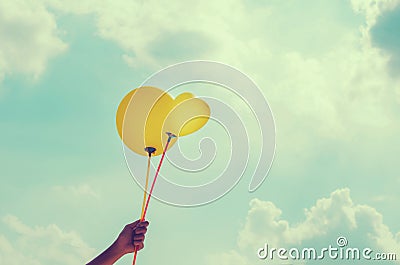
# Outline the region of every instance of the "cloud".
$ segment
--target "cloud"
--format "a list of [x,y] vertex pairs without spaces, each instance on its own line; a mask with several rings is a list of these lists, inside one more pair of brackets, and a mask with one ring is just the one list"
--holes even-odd
[[7,75],[18,74],[20,73],[25,74],[35,79],[39,77],[44,71],[50,59],[60,54],[66,50],[67,46],[59,37],[60,33],[58,29],[54,15],[48,11],[44,5],[39,1],[30,1],[19,0],[15,1],[0,1],[0,81]]
[[[290,7],[284,2],[276,1],[255,5],[249,1],[226,1],[193,3],[177,1],[170,1],[168,5],[160,5],[158,1],[135,2],[117,1],[100,3],[89,0],[84,0],[77,3],[61,1],[46,1],[47,5],[62,12],[84,15],[89,14],[94,15],[98,35],[103,38],[117,43],[126,53],[124,57],[135,67],[152,66],[156,68],[184,60],[209,58],[240,66],[248,60],[261,59],[266,60],[271,53],[280,53],[290,51],[299,51],[309,54],[325,52],[332,48],[343,43],[350,35],[358,32],[358,27],[349,27],[347,19],[353,14],[346,4],[329,1],[314,3],[291,2]],[[252,68],[262,71],[266,68]],[[306,12],[297,12],[298,8]],[[320,12],[327,9],[331,12]]]
[[335,245],[337,236],[345,236],[349,242],[349,246],[362,248],[369,247],[378,252],[392,253],[396,252],[398,258],[400,255],[400,232],[395,234],[390,231],[389,227],[384,224],[382,215],[377,210],[370,206],[354,203],[350,195],[350,189],[338,189],[331,193],[329,197],[317,200],[314,206],[304,210],[304,219],[299,222],[290,222],[282,218],[282,210],[269,201],[264,201],[257,199],[250,200],[250,208],[242,228],[239,232],[237,242],[238,248],[224,253],[216,254],[210,257],[214,263],[209,264],[221,264],[214,261],[220,260],[229,261],[237,256],[244,260],[254,261],[256,258],[256,250],[268,243],[270,247],[316,247],[326,247],[330,244]]
[[66,232],[61,230],[58,226],[53,224],[46,227],[31,227],[23,223],[15,216],[8,215],[3,218],[3,222],[8,229],[7,234],[14,234],[13,239],[10,239],[4,235],[0,234],[0,259],[2,264],[15,265],[24,264],[33,265],[62,264],[64,265],[83,264],[93,257],[95,251],[85,243],[77,233],[73,232]]
[[[167,6],[162,7],[158,2],[154,1],[139,2],[135,1],[124,1],[104,2],[100,3],[87,0],[82,1],[78,4],[61,1],[45,1],[48,6],[62,12],[82,15],[87,14],[94,15],[97,28],[97,34],[104,39],[112,41],[116,43],[123,49],[125,53],[122,57],[133,67],[153,67],[156,69],[165,63],[169,63],[188,59],[194,56],[202,56],[213,49],[213,37],[208,35],[208,31],[204,30],[209,23],[200,23],[197,21],[198,15],[194,16],[190,19],[185,16],[179,15],[187,10],[201,8],[200,12],[205,12],[208,6],[202,4],[198,5],[192,5],[188,3],[170,1]],[[201,30],[195,25],[200,25]]]

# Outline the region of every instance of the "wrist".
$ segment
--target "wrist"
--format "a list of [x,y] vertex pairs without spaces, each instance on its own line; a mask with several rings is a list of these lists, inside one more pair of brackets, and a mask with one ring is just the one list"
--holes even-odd
[[115,241],[112,245],[111,245],[103,252],[93,260],[86,265],[111,265],[113,264],[122,257],[125,253],[123,253],[116,243]]
[[118,259],[128,253],[125,251],[124,250],[116,240],[109,248],[110,254],[117,259]]

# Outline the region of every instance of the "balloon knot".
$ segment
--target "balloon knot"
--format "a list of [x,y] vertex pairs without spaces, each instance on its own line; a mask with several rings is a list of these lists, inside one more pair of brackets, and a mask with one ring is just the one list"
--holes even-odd
[[147,147],[144,149],[148,154],[150,157],[154,152],[155,154],[156,148],[152,147],[151,147]]
[[176,138],[177,136],[174,134],[170,132],[166,132],[166,133],[168,136],[168,142],[170,142],[172,138]]

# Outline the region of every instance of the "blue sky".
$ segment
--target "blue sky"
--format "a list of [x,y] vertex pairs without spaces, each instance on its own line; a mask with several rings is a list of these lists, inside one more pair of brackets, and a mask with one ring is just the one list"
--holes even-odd
[[390,67],[394,75],[398,74],[398,69],[400,65],[399,52],[399,47],[400,41],[399,36],[400,35],[396,34],[399,24],[400,8],[398,6],[392,10],[388,11],[386,15],[379,20],[372,30],[372,41],[378,46],[382,48],[389,53],[390,57]]
[[[353,246],[370,246],[378,251],[394,252],[400,249],[400,228],[398,212],[400,177],[398,171],[400,96],[398,35],[400,1],[380,1],[378,5],[373,1],[219,1],[215,3],[182,3],[173,1],[165,7],[156,2],[120,1],[100,4],[85,0],[75,4],[58,1],[20,1],[0,2],[0,157],[1,161],[0,257],[5,264],[73,264],[84,263],[110,244],[125,224],[137,217],[142,194],[125,165],[122,147],[115,126],[115,112],[122,97],[153,73],[165,67],[185,60],[206,59],[230,64],[250,76],[260,87],[274,114],[276,125],[276,158],[266,181],[255,193],[248,193],[249,171],[233,191],[212,204],[193,208],[172,207],[154,200],[148,217],[151,222],[145,249],[139,256],[138,264],[170,263],[185,264],[190,259],[192,264],[261,264],[254,252],[267,241],[278,246],[325,246],[335,241],[338,235],[346,235]],[[222,91],[213,93],[245,117],[249,111]],[[131,264],[129,255],[117,264]],[[205,127],[204,134],[213,133]]]

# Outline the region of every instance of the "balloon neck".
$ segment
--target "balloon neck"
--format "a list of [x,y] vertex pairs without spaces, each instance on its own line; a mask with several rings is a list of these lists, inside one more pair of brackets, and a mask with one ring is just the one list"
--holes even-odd
[[170,132],[166,132],[167,136],[168,134],[168,138],[167,142],[170,142],[172,138],[176,138],[177,136],[174,134]]
[[151,157],[151,156],[154,152],[155,154],[156,148],[152,147],[146,147],[144,150],[147,152],[149,157]]

